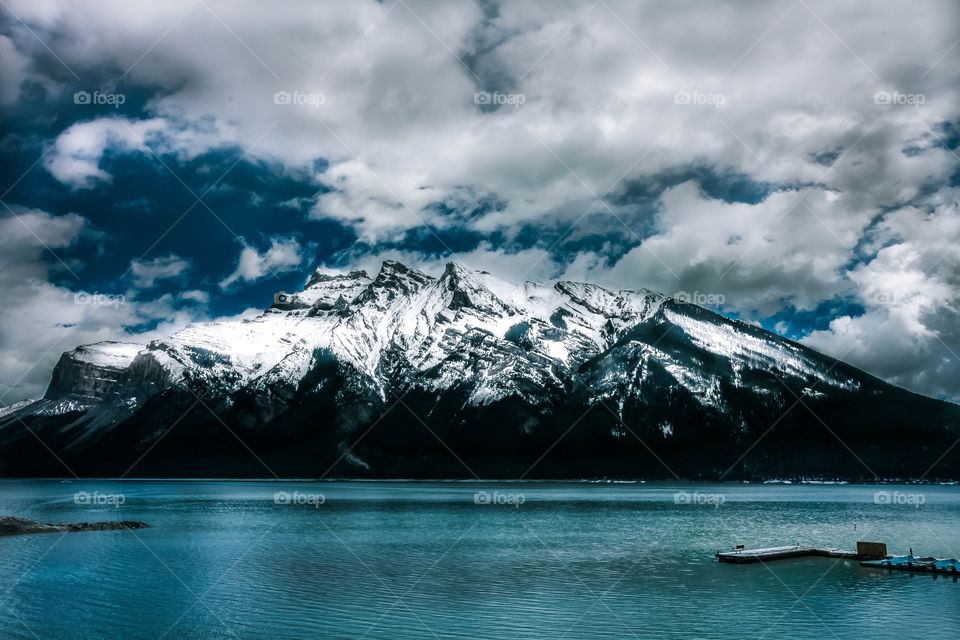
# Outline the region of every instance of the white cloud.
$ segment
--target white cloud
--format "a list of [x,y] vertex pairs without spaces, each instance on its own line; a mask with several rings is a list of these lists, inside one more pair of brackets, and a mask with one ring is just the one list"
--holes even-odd
[[[922,134],[926,128],[915,110],[873,104],[877,89],[926,91],[922,119],[930,124],[955,111],[955,67],[944,60],[924,77],[919,77],[955,41],[950,3],[932,3],[924,13],[896,5],[863,6],[845,2],[774,3],[742,12],[725,3],[701,2],[694,8],[614,2],[604,5],[526,6],[504,3],[495,19],[481,26],[479,7],[466,3],[447,6],[414,2],[393,6],[366,1],[311,7],[295,5],[265,14],[254,1],[193,7],[187,2],[133,8],[122,2],[45,4],[21,0],[13,3],[19,15],[40,30],[59,31],[60,54],[74,68],[131,67],[128,81],[162,87],[168,92],[150,104],[156,115],[201,122],[204,117],[237,125],[247,146],[276,124],[256,146],[256,152],[300,166],[322,156],[338,164],[361,162],[398,195],[428,183],[445,190],[466,182],[493,186],[522,214],[525,196],[538,200],[542,213],[573,195],[589,196],[540,142],[539,137],[598,194],[651,145],[656,148],[631,173],[635,175],[699,158],[733,162],[758,177],[801,181],[815,177],[822,169],[809,155],[852,140],[872,123],[893,142]],[[525,104],[484,114],[472,99],[480,88],[525,94]],[[723,94],[724,109],[673,104],[677,91]],[[277,90],[325,96],[321,107],[273,103]],[[480,56],[477,80],[448,50],[465,57]],[[142,60],[143,49],[183,14],[182,18]],[[477,51],[479,30],[497,45]],[[359,188],[376,194],[384,187],[365,180]],[[715,33],[738,33],[738,38],[716,38]],[[888,42],[873,35],[891,29]]]
[[851,258],[861,232],[871,220],[871,211],[857,211],[854,205],[828,191],[812,188],[774,192],[759,204],[731,203],[704,197],[694,182],[688,182],[666,190],[656,219],[655,232],[611,266],[595,263],[591,271],[579,275],[617,287],[630,287],[639,282],[668,294],[683,291],[722,294],[729,308],[765,316],[789,306],[810,310],[819,301],[843,292],[851,286],[842,276],[843,267]]
[[0,104],[9,105],[17,101],[20,91],[20,87],[26,76],[29,65],[29,59],[18,51],[12,40],[6,36],[0,34]]
[[958,399],[957,381],[960,377],[960,203],[960,190],[950,189],[933,198],[926,207],[907,207],[887,213],[869,236],[875,250],[874,258],[850,271],[850,277],[855,282],[858,300],[867,311],[856,317],[847,315],[834,319],[826,330],[812,332],[803,342],[861,367],[892,382],[938,396]]
[[33,275],[45,275],[49,269],[45,263],[32,262],[29,258],[43,248],[53,250],[67,247],[78,239],[85,225],[85,220],[77,214],[68,214],[61,216],[53,216],[41,210],[15,207],[0,218],[0,246],[6,256],[24,258],[19,260],[10,260],[10,267],[16,270],[18,276]]
[[91,188],[100,182],[108,182],[113,178],[98,165],[108,146],[125,151],[146,151],[148,136],[159,134],[166,126],[166,122],[160,119],[137,121],[120,118],[102,118],[75,124],[59,135],[54,143],[54,149],[45,159],[45,166],[58,180],[76,189]]
[[[176,153],[180,160],[189,159],[212,148],[231,144],[233,133],[229,126],[215,126],[208,122],[186,123],[170,118],[154,118],[139,120],[120,117],[101,117],[71,125],[55,139],[53,150],[45,157],[44,164],[54,177],[75,189],[89,189],[112,180],[112,176],[99,165],[106,150],[157,154]],[[89,105],[78,105],[77,108],[88,109]]]
[[209,304],[210,296],[208,292],[201,290],[190,290],[183,292],[180,296],[181,299],[203,305]]
[[157,281],[179,277],[189,269],[189,262],[174,254],[147,260],[132,260],[130,270],[134,278],[135,285],[139,288],[152,288]]
[[[931,67],[955,40],[950,3],[932,3],[924,13],[896,5],[862,5],[844,2],[772,3],[746,11],[725,3],[703,2],[691,8],[618,2],[538,7],[506,3],[485,23],[477,5],[342,3],[309,8],[299,5],[265,13],[254,3],[169,3],[133,10],[123,2],[45,4],[20,0],[13,5],[34,28],[58,32],[59,52],[72,67],[102,71],[105,65],[127,70],[129,83],[163,88],[148,106],[155,118],[136,122],[133,136],[114,118],[83,123],[64,133],[50,165],[56,177],[80,189],[110,178],[98,164],[105,144],[142,150],[145,130],[156,133],[157,145],[191,155],[215,145],[240,142],[250,154],[302,168],[323,157],[331,168],[316,179],[332,190],[318,198],[312,213],[354,225],[363,240],[375,242],[427,224],[441,228],[450,222],[429,203],[454,197],[467,185],[478,198],[495,193],[507,206],[462,223],[482,231],[504,230],[509,236],[520,222],[565,227],[622,177],[631,180],[693,163],[734,168],[758,180],[800,184],[816,182],[845,193],[859,217],[864,210],[904,202],[947,171],[955,160],[946,150],[927,146],[928,153],[910,157],[901,152],[908,141],[930,140],[929,127],[958,116],[958,68],[947,59]],[[485,112],[473,100],[478,89],[524,94],[524,104]],[[922,109],[874,103],[877,90],[924,93]],[[276,91],[324,95],[322,106],[273,103]],[[724,108],[674,102],[676,93],[723,96]],[[816,162],[816,154],[848,151],[833,169]],[[143,60],[142,51],[179,18]],[[716,39],[715,33],[738,33],[741,37]],[[451,51],[474,66],[466,70]]]
[[[365,239],[376,239],[429,222],[442,226],[442,215],[422,207],[467,184],[505,199],[507,208],[469,222],[484,230],[530,220],[552,225],[570,222],[623,174],[635,178],[696,161],[738,168],[756,179],[800,183],[820,180],[825,168],[814,155],[851,147],[864,133],[855,153],[823,179],[829,187],[858,190],[865,204],[891,204],[917,193],[918,182],[953,161],[943,149],[911,160],[899,153],[905,141],[930,136],[927,127],[957,115],[957,69],[945,59],[922,75],[955,40],[950,3],[933,3],[922,13],[907,7],[824,2],[770,4],[744,12],[724,3],[704,2],[683,11],[671,6],[613,2],[540,7],[503,4],[494,19],[481,24],[478,6],[351,2],[310,8],[298,5],[264,14],[256,5],[166,3],[133,11],[123,2],[42,4],[19,0],[17,12],[38,29],[58,30],[64,59],[78,68],[131,67],[127,80],[166,90],[149,104],[155,117],[213,126],[216,134],[202,140],[187,137],[172,144],[190,146],[241,141],[255,155],[302,167],[321,157],[331,161],[330,171],[317,177],[334,192],[320,197],[314,213],[353,223]],[[84,186],[105,177],[87,153],[66,154],[62,178]],[[479,89],[524,94],[524,104],[485,113],[472,99]],[[923,109],[874,104],[874,94],[879,90],[924,93]],[[673,103],[677,92],[724,96],[724,108]],[[322,106],[273,103],[276,91],[324,95]],[[182,18],[137,65],[146,45],[183,14]],[[471,73],[449,51],[465,59],[478,59]],[[715,38],[715,33],[738,33],[738,38]],[[889,30],[889,41],[872,36]]]
[[294,238],[273,238],[269,247],[265,252],[261,253],[251,246],[243,246],[235,270],[220,283],[220,287],[226,289],[239,282],[253,282],[265,277],[287,272],[297,269],[302,264],[304,256],[300,245]]
[[[43,211],[13,208],[17,215],[0,216],[0,370],[2,374],[0,390],[0,404],[42,396],[50,377],[50,373],[61,353],[76,346],[104,340],[143,342],[166,335],[190,322],[205,317],[176,308],[173,297],[168,295],[154,300],[141,300],[133,296],[101,293],[84,286],[82,264],[67,260],[68,267],[44,256],[48,251],[60,254],[84,239],[87,225],[86,219],[74,214],[55,216]],[[134,333],[125,329],[148,323],[158,325],[147,333]],[[68,280],[73,288],[52,283],[55,278]]]

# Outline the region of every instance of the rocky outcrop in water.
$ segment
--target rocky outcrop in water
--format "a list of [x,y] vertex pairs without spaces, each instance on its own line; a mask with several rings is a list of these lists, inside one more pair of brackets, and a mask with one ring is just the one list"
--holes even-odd
[[147,528],[151,525],[138,521],[108,521],[52,524],[9,516],[0,516],[0,536],[17,535],[39,533],[102,531],[137,529]]

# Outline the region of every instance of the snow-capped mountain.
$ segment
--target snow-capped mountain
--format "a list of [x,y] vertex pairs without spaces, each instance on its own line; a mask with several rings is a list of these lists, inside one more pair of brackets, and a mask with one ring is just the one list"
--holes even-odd
[[614,291],[583,282],[511,283],[490,274],[449,264],[437,278],[388,260],[373,278],[363,271],[338,272],[318,269],[298,293],[278,293],[272,306],[255,319],[195,324],[151,344],[101,343],[79,347],[61,356],[44,399],[0,415],[0,473],[46,475],[85,474],[341,477],[737,477],[793,474],[855,477],[960,475],[957,454],[946,451],[960,434],[960,408],[895,388],[852,367],[759,328],[648,290]]

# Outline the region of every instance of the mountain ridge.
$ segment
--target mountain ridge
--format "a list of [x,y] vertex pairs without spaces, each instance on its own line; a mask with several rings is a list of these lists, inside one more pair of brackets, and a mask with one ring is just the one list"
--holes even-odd
[[849,365],[765,330],[647,289],[614,291],[588,282],[514,283],[451,263],[436,278],[395,261],[384,261],[379,272],[314,270],[301,292],[276,294],[274,304],[254,319],[196,324],[147,345],[107,342],[81,346],[61,356],[44,399],[0,417],[0,474],[29,475],[76,469],[78,474],[229,475],[380,477],[647,477],[727,478],[817,474],[833,477],[931,476],[950,478],[960,475],[960,461],[951,446],[960,435],[960,407],[901,390]]

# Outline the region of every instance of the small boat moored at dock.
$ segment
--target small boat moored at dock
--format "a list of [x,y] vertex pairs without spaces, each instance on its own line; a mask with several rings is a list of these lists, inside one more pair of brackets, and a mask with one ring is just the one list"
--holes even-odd
[[872,568],[925,572],[956,576],[960,575],[960,562],[956,559],[939,559],[931,557],[918,557],[910,555],[892,556],[884,559],[861,561],[861,566]]

